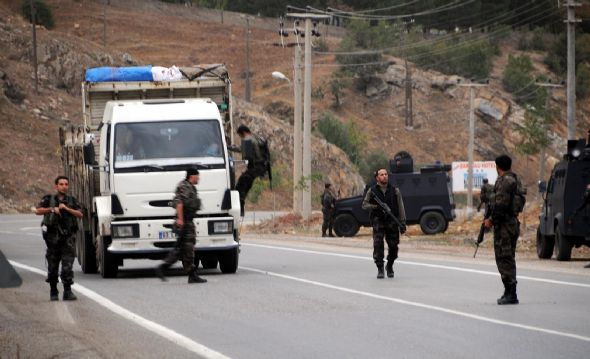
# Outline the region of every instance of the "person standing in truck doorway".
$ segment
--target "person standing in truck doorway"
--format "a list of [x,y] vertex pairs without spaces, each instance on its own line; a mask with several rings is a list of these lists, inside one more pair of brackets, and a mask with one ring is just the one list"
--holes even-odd
[[[376,183],[369,188],[366,193],[362,205],[362,209],[370,211],[370,217],[373,230],[373,258],[378,270],[377,278],[380,279],[384,278],[384,237],[388,247],[387,263],[386,267],[388,279],[394,277],[393,265],[398,256],[398,249],[400,233],[405,233],[405,228],[406,216],[401,193],[399,189],[390,184],[388,178],[388,171],[384,168],[380,168],[375,173]],[[392,214],[397,218],[402,225],[402,228],[391,218],[377,201],[375,197],[379,198],[390,209]]]
[[194,259],[194,247],[196,243],[196,232],[193,220],[201,206],[196,187],[199,181],[199,171],[195,168],[188,168],[185,180],[181,181],[178,185],[175,192],[174,203],[176,210],[175,226],[178,237],[176,246],[155,270],[156,274],[162,281],[166,281],[164,272],[171,266],[181,257],[184,271],[188,274],[188,283],[203,283],[208,281],[197,275],[197,270]]
[[232,146],[228,148],[235,152],[241,151],[242,159],[248,161],[247,168],[239,177],[236,185],[236,189],[240,195],[241,215],[244,216],[245,201],[249,191],[257,177],[263,177],[268,169],[264,151],[261,147],[262,139],[252,133],[248,127],[242,124],[237,128],[237,133],[241,139],[241,147]]
[[43,235],[46,245],[46,256],[48,271],[47,281],[50,285],[50,301],[57,301],[59,293],[57,287],[59,266],[61,261],[61,279],[64,288],[63,301],[76,300],[76,296],[71,289],[73,282],[73,264],[75,257],[75,235],[78,230],[78,224],[77,219],[83,216],[78,203],[74,197],[67,194],[69,186],[69,179],[65,176],[59,176],[54,180],[56,193],[44,196],[37,206],[32,210],[35,214],[44,216],[42,223]]

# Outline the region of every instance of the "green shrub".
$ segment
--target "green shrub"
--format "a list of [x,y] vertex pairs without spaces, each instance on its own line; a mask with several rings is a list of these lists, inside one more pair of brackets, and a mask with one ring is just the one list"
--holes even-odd
[[332,113],[326,112],[321,115],[317,126],[318,130],[324,137],[327,141],[335,145],[344,151],[348,156],[352,163],[359,167],[362,160],[362,153],[367,141],[366,137],[356,124],[350,120],[346,125],[338,121]]
[[378,168],[389,168],[389,160],[385,154],[381,151],[375,150],[368,153],[364,161],[364,168],[359,169],[360,174],[364,178],[367,183],[373,178],[374,171]]
[[542,27],[538,27],[533,31],[533,35],[531,39],[531,48],[536,51],[546,51],[547,49],[547,40],[549,36]]
[[[36,15],[36,19],[35,23],[38,25],[41,25],[48,29],[52,29],[55,27],[54,20],[51,8],[42,0],[34,0],[34,3]],[[27,21],[31,22],[31,9],[29,0],[23,0],[21,7],[21,14]]]
[[506,91],[511,92],[514,96],[516,101],[521,104],[530,103],[535,94],[537,86],[534,84],[533,69],[533,65],[530,57],[526,55],[514,56],[510,55],[508,59],[508,63],[504,71],[502,81],[503,86]]

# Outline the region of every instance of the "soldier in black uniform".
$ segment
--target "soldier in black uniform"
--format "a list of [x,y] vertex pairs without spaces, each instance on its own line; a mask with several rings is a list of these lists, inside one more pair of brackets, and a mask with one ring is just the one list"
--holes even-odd
[[495,183],[494,190],[495,194],[493,200],[490,204],[490,210],[484,221],[484,227],[489,228],[494,227],[494,249],[497,266],[505,289],[504,293],[497,301],[498,305],[513,304],[519,304],[516,291],[517,282],[516,277],[516,270],[515,253],[519,230],[520,223],[512,206],[517,189],[517,179],[515,174],[511,170],[512,159],[506,155],[501,155],[495,159],[496,167],[498,173],[498,177]]
[[[384,237],[387,242],[388,250],[386,270],[389,278],[394,277],[393,265],[395,260],[398,256],[398,249],[400,230],[404,233],[406,217],[402,197],[399,189],[392,186],[388,180],[388,172],[384,167],[375,172],[376,183],[369,188],[362,203],[362,208],[370,211],[370,217],[373,229],[373,257],[378,270],[377,278],[384,278]],[[404,226],[400,229],[396,223],[385,212],[378,204],[373,197],[376,196],[390,208],[392,212]]]
[[236,186],[236,190],[240,193],[241,214],[244,215],[245,201],[248,193],[257,177],[263,177],[267,170],[265,160],[260,145],[261,139],[251,133],[250,129],[244,125],[240,125],[236,131],[241,139],[241,147],[230,146],[229,149],[235,152],[241,152],[243,160],[247,160],[248,162],[247,168],[238,179]]
[[333,232],[333,221],[335,205],[336,197],[332,191],[330,183],[325,183],[325,190],[321,196],[322,208],[323,219],[322,230],[322,237],[326,237],[326,232],[328,229],[329,237],[334,237]]
[[70,288],[73,283],[73,264],[75,257],[75,234],[78,229],[77,218],[81,218],[83,215],[76,199],[72,196],[67,195],[69,184],[69,179],[65,176],[59,176],[54,180],[56,193],[52,195],[45,195],[34,210],[35,214],[45,216],[42,223],[43,233],[43,237],[46,243],[46,256],[48,268],[48,276],[46,280],[50,285],[50,301],[57,301],[59,292],[57,288],[59,265],[61,261],[61,280],[64,287],[63,300],[76,300],[77,298]]
[[178,234],[177,245],[168,255],[164,260],[164,262],[156,268],[156,274],[162,281],[166,281],[164,274],[165,270],[175,263],[180,257],[182,261],[184,271],[188,274],[188,283],[203,283],[207,281],[197,275],[197,269],[194,262],[194,247],[196,243],[196,235],[195,226],[193,222],[197,212],[200,208],[200,202],[195,185],[199,183],[199,171],[195,168],[189,168],[187,172],[186,178],[178,184],[175,193],[174,203],[176,210],[176,217],[175,226]]

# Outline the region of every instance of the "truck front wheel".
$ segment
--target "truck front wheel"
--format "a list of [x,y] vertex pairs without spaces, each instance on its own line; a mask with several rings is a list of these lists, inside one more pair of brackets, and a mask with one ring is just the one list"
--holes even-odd
[[337,216],[334,221],[333,228],[337,236],[342,237],[351,237],[357,234],[359,230],[359,223],[352,215],[347,213],[344,213]]
[[220,252],[219,257],[219,264],[221,272],[227,274],[234,273],[237,271],[239,259],[239,250],[236,246],[236,248],[222,252]]
[[558,224],[555,229],[555,256],[558,261],[569,261],[571,258],[572,245],[570,243],[567,237],[562,234],[559,228]]
[[98,266],[100,273],[103,278],[116,278],[118,271],[118,264],[116,259],[113,254],[109,253],[107,249],[111,242],[111,238],[107,236],[103,237],[97,237],[97,256]]
[[431,235],[443,232],[447,224],[444,218],[441,213],[434,211],[429,211],[421,215],[420,221],[420,226],[423,233],[427,235]]
[[552,236],[546,236],[542,234],[538,226],[536,234],[536,244],[538,257],[541,259],[550,259],[553,253],[555,242],[555,238]]

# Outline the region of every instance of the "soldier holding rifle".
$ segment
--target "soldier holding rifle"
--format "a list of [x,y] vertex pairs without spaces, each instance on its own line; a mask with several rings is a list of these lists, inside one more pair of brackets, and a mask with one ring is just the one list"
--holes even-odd
[[362,203],[362,208],[370,211],[370,217],[373,229],[373,258],[378,270],[377,278],[381,279],[384,278],[384,238],[388,245],[387,266],[386,264],[387,277],[391,278],[394,277],[393,265],[395,260],[398,256],[398,250],[400,231],[403,235],[406,229],[405,224],[406,217],[402,197],[399,189],[391,185],[388,180],[388,171],[384,168],[380,168],[375,173],[376,183],[369,188]]

